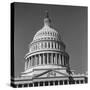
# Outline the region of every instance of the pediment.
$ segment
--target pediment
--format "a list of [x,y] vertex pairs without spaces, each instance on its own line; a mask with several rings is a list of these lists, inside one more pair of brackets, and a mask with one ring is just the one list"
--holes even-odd
[[46,77],[44,78],[48,77],[46,78],[51,77],[57,77],[64,76],[68,76],[68,74],[64,71],[52,70],[48,70],[46,71],[45,71],[42,73],[35,75],[34,75],[33,79],[36,78],[43,78]]

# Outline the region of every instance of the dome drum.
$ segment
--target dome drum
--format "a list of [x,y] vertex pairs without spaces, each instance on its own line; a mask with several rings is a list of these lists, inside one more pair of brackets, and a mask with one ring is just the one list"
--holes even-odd
[[35,52],[39,50],[39,51],[46,50],[56,50],[60,51],[65,52],[65,46],[63,42],[51,41],[47,40],[49,41],[45,40],[47,41],[41,41],[34,43],[30,46],[29,51],[30,53]]
[[63,53],[59,54],[60,53],[38,53],[40,54],[36,54],[28,57],[26,63],[27,61],[27,68],[25,70],[33,67],[33,68],[37,66],[44,65],[44,66],[47,65],[54,65],[58,66],[67,67],[69,64],[69,56],[67,54]]

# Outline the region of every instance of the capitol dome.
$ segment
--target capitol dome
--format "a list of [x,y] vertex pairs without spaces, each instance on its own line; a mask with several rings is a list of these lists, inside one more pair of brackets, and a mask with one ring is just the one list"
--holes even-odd
[[29,50],[29,54],[31,54],[37,51],[39,51],[39,52],[44,50],[48,50],[46,49],[51,50],[63,51],[64,53],[65,49],[65,46],[61,39],[61,37],[59,33],[53,28],[51,26],[51,21],[48,15],[46,15],[48,16],[44,18],[44,26],[35,34],[33,39],[31,43],[30,44]]
[[[66,52],[65,49],[65,45],[61,39],[61,36],[60,35],[56,30],[51,27],[51,21],[48,15],[48,12],[47,15],[44,19],[44,26],[35,34],[33,39],[29,46],[29,52],[26,54],[25,59],[26,59],[25,66],[25,70],[23,76],[33,76],[33,74],[37,75],[41,72],[42,74],[42,71],[38,72],[40,71],[35,71],[33,72],[33,70],[37,70],[38,69],[40,70],[42,67],[43,71],[45,69],[49,69],[62,68],[66,70],[62,71],[63,72],[68,75],[68,72],[67,74],[66,69],[69,65],[69,56]],[[32,72],[34,73],[29,73]]]

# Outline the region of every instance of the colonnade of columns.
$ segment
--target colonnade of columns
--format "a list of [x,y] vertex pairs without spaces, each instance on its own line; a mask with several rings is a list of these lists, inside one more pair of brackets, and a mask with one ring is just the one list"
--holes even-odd
[[61,65],[65,66],[69,64],[69,60],[68,60],[67,56],[60,54],[62,55],[55,53],[42,53],[44,54],[39,54],[31,56],[32,57],[27,58],[27,61],[25,63],[25,70],[33,66],[41,65],[52,64]]
[[30,49],[30,51],[33,51],[31,52],[41,49],[46,49],[44,48],[54,49],[63,50],[64,51],[65,50],[64,46],[57,42],[45,41],[47,42],[43,41],[45,42],[40,42],[33,45]]

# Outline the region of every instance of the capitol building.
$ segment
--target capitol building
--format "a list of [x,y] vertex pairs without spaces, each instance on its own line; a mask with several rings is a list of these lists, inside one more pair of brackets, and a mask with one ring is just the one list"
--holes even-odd
[[34,36],[32,41],[29,45],[29,51],[25,56],[25,61],[24,72],[22,72],[20,77],[13,79],[11,85],[14,87],[25,87],[42,86],[60,85],[71,84],[78,84],[87,83],[87,77],[84,75],[73,75],[73,73],[70,67],[69,59],[69,55],[66,51],[66,46],[63,41],[61,36],[60,35],[58,31],[53,28],[52,28],[51,24],[51,20],[48,14],[48,12],[46,12],[46,16],[43,21],[43,27],[39,30],[38,30]]

